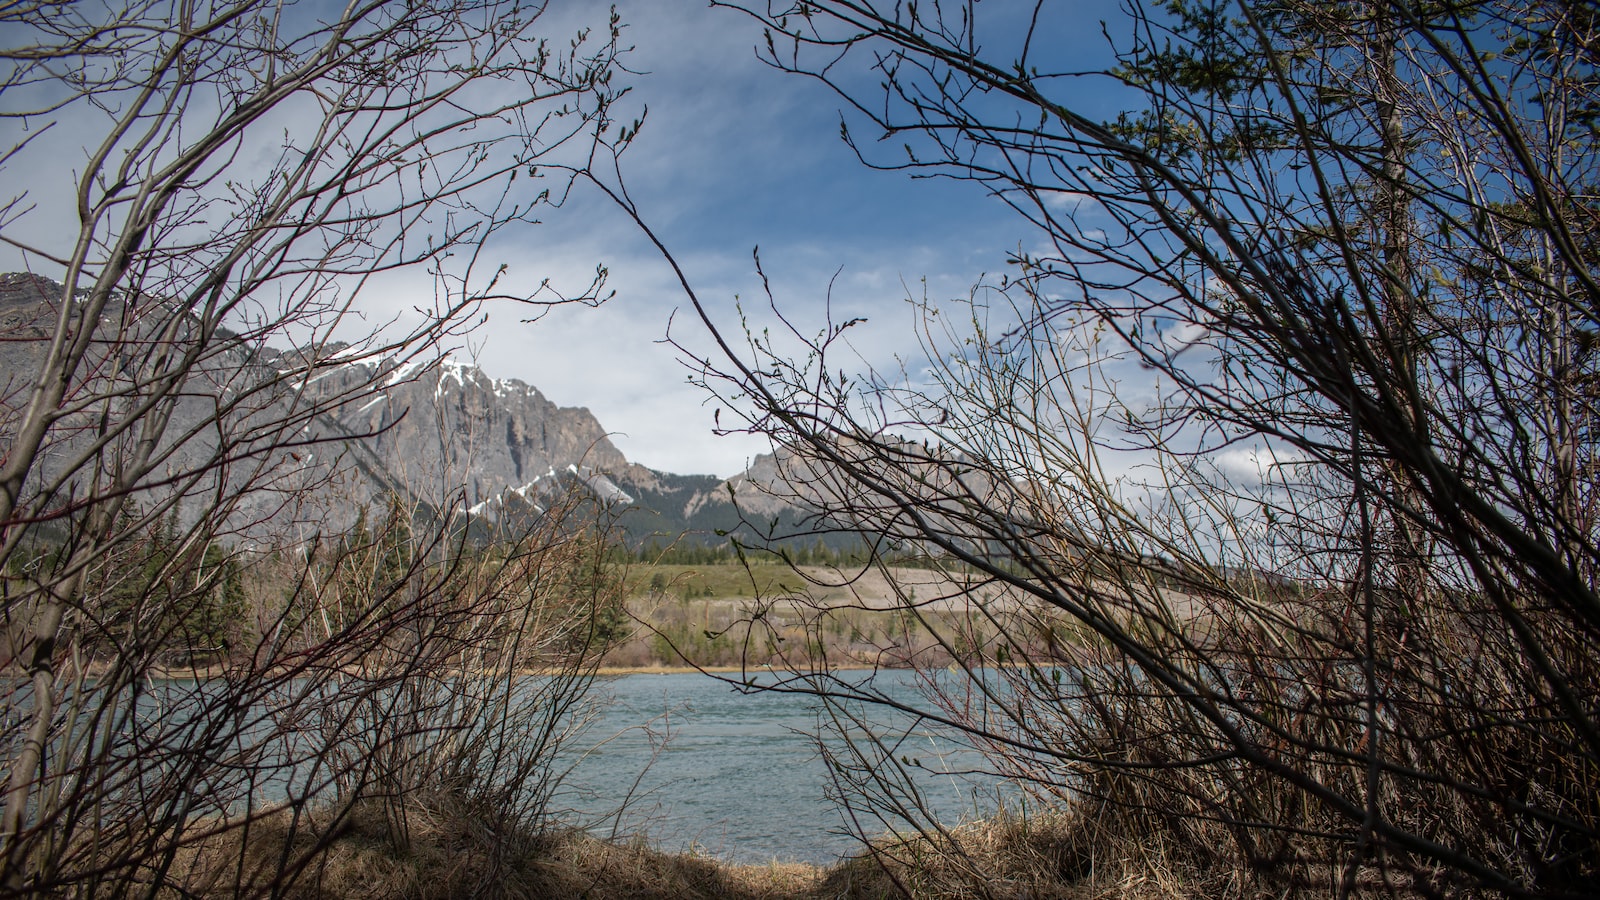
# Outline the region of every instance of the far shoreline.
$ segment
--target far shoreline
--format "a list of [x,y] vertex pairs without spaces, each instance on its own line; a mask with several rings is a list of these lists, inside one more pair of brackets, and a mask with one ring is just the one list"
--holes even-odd
[[[599,666],[594,674],[600,677],[615,677],[629,675],[660,675],[693,674],[720,675],[743,673],[780,673],[790,675],[816,674],[819,670],[802,671],[769,666],[745,666],[729,665],[707,666],[679,665],[660,665],[656,666]],[[844,672],[886,670],[909,670],[914,667],[869,666],[865,664],[830,666],[825,672]]]
[[[673,675],[688,674],[725,675],[744,673],[779,673],[789,675],[816,674],[816,670],[802,671],[766,666],[708,665],[664,665],[624,666],[604,665],[596,667],[589,673],[596,677],[608,678],[635,675]],[[224,663],[193,667],[175,666],[153,667],[147,671],[147,677],[163,680],[180,681],[197,681],[226,677],[236,671]],[[914,667],[871,666],[864,664],[832,666],[826,672],[869,671],[876,669],[906,670]],[[515,672],[516,676],[546,676],[572,672],[572,669],[549,668],[545,669],[520,669]],[[101,661],[84,666],[83,674],[91,678],[105,677],[110,667]],[[27,672],[6,670],[4,674],[17,678],[27,678]]]
[[[721,665],[657,664],[638,666],[598,665],[592,669],[561,667],[517,669],[513,674],[517,676],[546,676],[587,672],[591,677],[610,678],[635,675],[665,675],[702,674],[710,676],[723,676],[737,674],[778,674],[788,676],[802,676],[827,673],[926,670],[928,666],[879,664],[853,662],[830,666],[825,670],[803,670],[765,665]],[[146,670],[145,677],[161,680],[196,681],[227,677],[237,673],[238,669],[225,663],[214,663],[201,666],[156,666]],[[1049,661],[986,663],[981,668],[1020,668],[1028,665],[1055,666],[1064,664],[1061,660]],[[104,677],[110,667],[106,663],[96,661],[83,666],[83,675],[92,678]],[[27,678],[27,672],[0,668],[0,677]],[[346,674],[355,675],[360,673],[347,670]],[[485,671],[476,674],[487,675],[492,673]],[[454,674],[460,674],[459,670],[450,670]]]

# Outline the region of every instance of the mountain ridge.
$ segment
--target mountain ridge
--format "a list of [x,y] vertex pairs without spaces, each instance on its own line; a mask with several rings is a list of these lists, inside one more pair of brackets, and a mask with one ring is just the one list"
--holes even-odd
[[[309,420],[293,451],[268,446],[286,469],[304,469],[309,483],[319,471],[340,483],[343,497],[309,497],[301,531],[348,528],[349,509],[380,503],[384,495],[399,495],[414,504],[497,518],[511,492],[533,506],[556,485],[579,488],[610,505],[634,508],[621,519],[632,541],[693,539],[717,544],[746,524],[740,509],[765,517],[790,515],[789,505],[760,496],[759,483],[778,473],[770,454],[757,457],[747,471],[728,479],[662,472],[630,461],[610,440],[609,433],[587,407],[556,405],[537,387],[516,378],[494,378],[476,364],[443,352],[379,357],[362,345],[334,342],[289,349],[256,346],[240,340],[236,348],[211,355],[184,390],[194,397],[178,405],[179,433],[204,419],[206,390],[227,391],[255,366],[261,379],[278,378],[294,391],[293,401],[324,407]],[[46,353],[63,287],[37,275],[0,274],[0,360],[13,387],[25,387]],[[175,451],[174,466],[197,465],[215,447],[200,444]],[[26,390],[7,391],[7,400],[20,401]],[[265,507],[247,512],[260,518],[271,514]]]

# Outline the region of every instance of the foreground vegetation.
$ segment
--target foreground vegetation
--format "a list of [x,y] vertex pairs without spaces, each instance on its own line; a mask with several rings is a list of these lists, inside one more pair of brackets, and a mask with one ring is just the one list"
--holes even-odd
[[[404,850],[425,827],[413,798],[444,787],[490,815],[478,821],[501,836],[529,833],[547,819],[553,759],[586,718],[607,585],[594,575],[609,545],[603,515],[569,499],[488,553],[471,553],[441,511],[463,507],[458,487],[435,472],[385,472],[335,414],[427,369],[469,327],[483,302],[598,302],[603,276],[544,298],[538,286],[514,295],[477,261],[485,239],[532,224],[584,166],[612,159],[627,141],[611,130],[620,24],[604,12],[553,37],[542,6],[499,0],[316,8],[248,0],[243,3],[7,4],[0,8],[0,119],[40,123],[9,134],[0,174],[5,240],[50,274],[0,277],[5,382],[0,388],[0,757],[0,896],[148,896],[170,889],[198,845],[233,857],[206,863],[222,886],[257,863],[251,838],[274,828],[284,836],[267,881],[288,886],[324,860],[315,843],[334,839],[311,810],[337,804],[381,816],[389,845]],[[355,324],[375,272],[424,285],[406,322]],[[75,212],[57,228],[39,221],[66,196]],[[162,672],[193,666],[196,679],[161,680]]]
[[[505,833],[486,826],[481,810],[457,797],[434,794],[409,798],[414,829],[409,847],[398,851],[392,843],[386,812],[374,803],[312,813],[291,829],[287,813],[263,820],[248,836],[248,849],[236,846],[246,836],[236,831],[194,842],[175,865],[161,896],[220,898],[259,892],[290,898],[337,897],[352,900],[432,900],[490,896],[577,900],[871,900],[900,896],[938,900],[982,897],[1126,900],[1255,897],[1258,889],[1244,889],[1231,872],[1170,841],[1176,835],[1118,829],[1149,823],[1116,822],[1056,812],[1027,819],[1002,818],[959,826],[935,837],[881,838],[865,853],[827,867],[778,862],[761,865],[734,865],[695,853],[665,854],[640,841],[606,841],[578,831]],[[281,882],[282,861],[315,846],[296,880]]]
[[[806,548],[830,523],[849,522],[871,545],[855,560],[792,556],[788,570],[673,569],[666,559],[619,577],[605,509],[566,497],[501,545],[472,548],[441,511],[465,507],[459,478],[380,471],[329,415],[365,403],[458,340],[485,301],[600,302],[603,283],[513,292],[483,255],[581,182],[608,194],[650,232],[616,177],[639,122],[623,125],[623,32],[615,14],[556,37],[542,33],[545,5],[503,0],[354,4],[337,11],[238,3],[0,5],[0,116],[28,125],[0,155],[4,236],[56,278],[6,277],[2,349],[22,360],[0,394],[0,571],[4,608],[0,893],[6,896],[623,894],[944,896],[1109,894],[1590,897],[1600,870],[1600,129],[1600,23],[1593,6],[1544,0],[1164,1],[1106,29],[1114,58],[1094,74],[1053,54],[1075,5],[1038,3],[1030,20],[975,5],[830,0],[745,6],[768,29],[767,62],[830,83],[848,103],[845,137],[872,164],[975,182],[1023,214],[1031,237],[1006,274],[953,303],[919,296],[921,349],[902,372],[853,375],[852,317],[723,328],[680,273],[692,317],[718,337],[677,346],[732,426],[771,438],[781,499],[816,513],[773,546]],[[561,755],[593,712],[589,684],[607,648],[638,658],[791,668],[840,737],[824,756],[868,857],[825,872],[737,869],[566,833],[552,804]],[[962,734],[1045,815],[950,830],[916,791],[913,760],[851,712],[856,701],[896,703]],[[349,336],[364,289],[406,272],[436,292],[385,328]],[[940,667],[914,705],[829,677],[839,663]],[[38,153],[83,161],[47,188],[16,174]],[[34,221],[63,195],[75,198],[74,233],[56,243]],[[852,138],[849,119],[890,140],[879,159]],[[175,659],[204,667],[192,682],[157,681]]]
[[[946,562],[964,619],[940,623],[924,595],[897,604],[938,635],[958,670],[916,707],[984,748],[989,764],[1047,804],[1084,805],[1112,819],[1147,817],[1156,842],[1176,833],[1247,883],[1296,885],[1308,892],[1589,897],[1600,880],[1600,256],[1600,22],[1593,3],[1243,0],[1138,3],[1106,22],[1107,58],[1095,62],[1056,39],[1085,29],[1074,4],[1032,3],[1024,16],[988,5],[821,0],[791,7],[729,0],[769,29],[760,53],[768,64],[832,87],[842,101],[844,138],[868,165],[970,184],[1015,209],[1025,236],[1003,271],[958,298],[913,295],[920,346],[898,370],[858,358],[860,319],[820,314],[822,299],[762,280],[776,322],[723,319],[684,276],[684,297],[718,341],[678,345],[722,408],[773,443],[787,494],[817,511],[815,522],[850,521],[886,550],[919,549]],[[828,760],[858,807],[928,835],[939,828],[892,742],[862,735],[845,707],[834,707],[851,746]],[[1095,651],[1091,666],[1009,665],[1055,615],[1065,617]],[[850,691],[843,679],[815,685],[820,694]]]

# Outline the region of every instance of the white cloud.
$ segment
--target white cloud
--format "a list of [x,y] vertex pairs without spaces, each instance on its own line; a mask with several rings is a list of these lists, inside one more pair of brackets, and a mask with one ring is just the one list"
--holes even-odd
[[1244,487],[1256,487],[1282,477],[1281,468],[1305,462],[1305,458],[1298,453],[1277,451],[1269,446],[1236,446],[1211,454],[1211,460],[1221,474],[1236,485]]
[[[984,272],[1005,272],[1005,251],[1039,240],[1015,215],[971,184],[912,180],[863,168],[837,135],[840,100],[822,85],[774,71],[754,58],[761,30],[746,16],[692,2],[661,3],[625,0],[617,8],[626,27],[633,92],[615,113],[624,122],[650,107],[644,130],[623,160],[623,177],[643,216],[674,252],[722,327],[738,328],[733,298],[740,297],[755,328],[776,325],[753,269],[750,250],[758,244],[781,309],[807,337],[825,327],[830,280],[833,320],[865,316],[836,365],[893,372],[900,358],[917,371],[918,344],[908,297],[933,301],[964,296]],[[666,264],[631,223],[594,190],[579,188],[563,208],[542,214],[543,224],[505,231],[482,254],[481,276],[505,262],[507,287],[532,293],[546,277],[563,292],[585,287],[598,264],[607,265],[616,297],[600,309],[557,309],[531,325],[522,322],[533,311],[504,302],[485,306],[486,325],[458,342],[457,356],[474,356],[491,376],[527,380],[558,404],[590,408],[629,458],[668,471],[732,474],[765,445],[753,438],[711,437],[713,409],[669,346],[661,343],[674,309],[679,309],[673,335],[699,350],[710,350],[709,336],[687,313],[688,301]],[[396,319],[403,325],[418,320],[414,306],[433,307],[434,283],[418,271],[376,279],[360,301],[361,328]],[[597,13],[580,5],[552,5],[547,32],[562,36]],[[71,232],[70,204],[54,204],[36,215],[50,234]],[[1065,191],[1052,204],[1084,201]],[[3,268],[19,267],[13,252]]]

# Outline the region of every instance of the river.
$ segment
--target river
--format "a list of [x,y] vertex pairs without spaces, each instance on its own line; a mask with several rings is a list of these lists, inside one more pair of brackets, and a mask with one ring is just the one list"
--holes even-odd
[[[604,679],[597,689],[610,695],[610,703],[588,734],[590,744],[602,742],[578,762],[563,797],[601,835],[643,834],[664,850],[695,850],[737,862],[798,861],[825,864],[860,848],[848,833],[839,805],[829,798],[832,780],[817,747],[820,701],[808,695],[740,691],[737,687],[702,674],[636,674]],[[920,761],[915,784],[944,821],[951,822],[994,810],[997,783],[948,773],[972,766],[975,757],[902,714],[875,709],[870,712],[874,734],[903,737],[894,754]],[[874,685],[894,697],[910,700],[915,690],[910,672],[885,671],[875,675]],[[861,831],[878,834],[884,826],[865,822]],[[605,816],[625,799],[629,805],[620,815]]]
[[[779,860],[827,864],[860,849],[835,798],[835,781],[817,748],[823,705],[813,694],[748,690],[707,674],[629,674],[599,679],[592,687],[597,717],[560,757],[569,772],[552,799],[559,820],[614,839],[643,836],[665,851],[693,850],[734,862],[757,863]],[[914,761],[913,787],[946,824],[993,812],[1005,787],[995,778],[951,774],[979,767],[981,760],[911,716],[878,707],[859,707],[849,731],[857,737],[870,733],[893,744],[893,757]],[[220,780],[205,787],[222,805],[241,792],[271,802],[290,792],[321,791],[303,784],[309,778],[327,779],[327,769],[306,770],[304,760],[314,757],[317,707],[314,693],[276,713],[250,717],[246,734],[270,735],[275,715],[301,719],[311,742],[280,743],[270,736],[259,768],[206,770]],[[218,711],[211,705],[228,700],[205,681],[174,679],[153,682],[139,697],[139,728],[152,746],[198,740]],[[865,683],[899,701],[916,702],[915,674],[905,671],[838,673],[843,681]],[[148,759],[119,773],[118,790],[166,776],[168,763]],[[25,684],[14,695],[6,717],[15,727],[2,730],[14,741],[29,703]],[[866,820],[853,831],[874,836],[905,823]],[[768,673],[757,682],[771,685],[778,676]],[[241,749],[260,738],[240,736]],[[892,772],[895,767],[879,764],[878,772]],[[211,758],[181,755],[185,762]],[[843,746],[836,736],[828,746]]]

